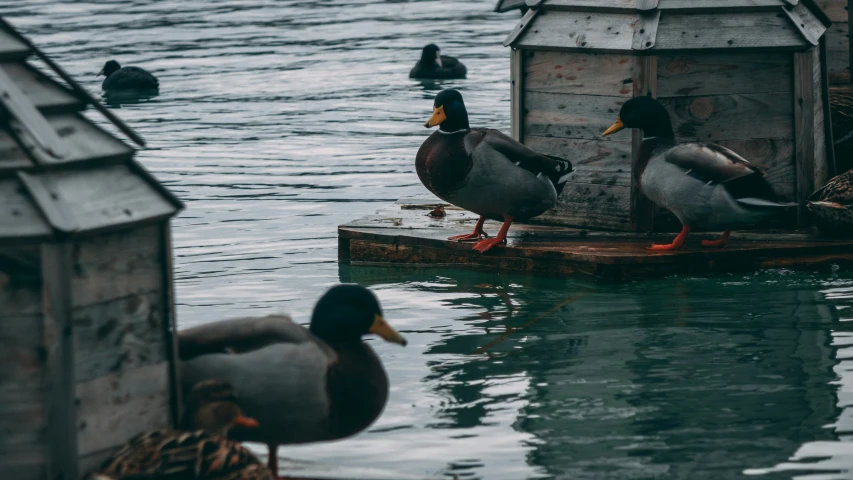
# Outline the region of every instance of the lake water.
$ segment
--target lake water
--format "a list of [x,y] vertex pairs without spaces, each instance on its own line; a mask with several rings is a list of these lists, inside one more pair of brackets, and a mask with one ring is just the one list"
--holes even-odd
[[[186,203],[187,208],[174,222],[178,315],[182,327],[234,316],[288,312],[304,322],[321,291],[339,281],[370,285],[380,297],[389,320],[411,340],[407,349],[373,341],[389,372],[393,391],[383,416],[367,432],[340,442],[280,449],[283,456],[419,474],[457,473],[463,479],[571,478],[576,479],[727,479],[773,467],[782,471],[757,478],[790,478],[812,470],[814,480],[853,477],[853,409],[853,274],[842,272],[803,274],[779,271],[700,278],[676,278],[614,286],[597,286],[575,281],[456,271],[338,266],[336,227],[405,196],[426,192],[414,172],[414,154],[429,132],[422,127],[438,89],[453,86],[464,93],[473,125],[509,130],[509,51],[500,45],[519,15],[491,13],[492,1],[272,0],[164,0],[90,1],[0,0],[0,12],[93,92],[101,92],[97,73],[108,58],[147,68],[161,78],[161,95],[138,103],[113,105],[118,114],[150,142],[137,158]],[[406,78],[423,45],[433,41],[468,64],[469,79],[428,84]],[[524,328],[504,337],[508,326]]]

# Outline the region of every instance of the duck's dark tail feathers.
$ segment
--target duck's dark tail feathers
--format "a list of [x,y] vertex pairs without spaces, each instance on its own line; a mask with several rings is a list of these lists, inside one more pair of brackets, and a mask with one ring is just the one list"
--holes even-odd
[[548,175],[555,187],[558,195],[560,194],[570,175],[573,171],[573,167],[570,161],[557,157],[549,155],[545,155],[556,162],[556,171],[548,174]]

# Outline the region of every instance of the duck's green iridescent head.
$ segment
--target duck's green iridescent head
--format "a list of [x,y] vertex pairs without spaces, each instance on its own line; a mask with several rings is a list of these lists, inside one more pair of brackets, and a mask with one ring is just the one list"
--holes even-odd
[[468,121],[468,116],[461,93],[454,89],[445,89],[437,94],[434,101],[433,113],[429,120],[423,125],[427,128],[429,128],[439,125],[441,130],[447,132],[453,132],[470,129]]

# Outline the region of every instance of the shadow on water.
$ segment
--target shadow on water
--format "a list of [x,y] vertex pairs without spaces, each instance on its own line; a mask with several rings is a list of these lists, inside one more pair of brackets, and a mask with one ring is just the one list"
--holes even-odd
[[[825,427],[838,419],[835,354],[842,310],[815,287],[824,283],[802,275],[763,274],[709,278],[677,278],[615,286],[600,286],[571,281],[432,269],[406,269],[406,286],[396,282],[403,276],[398,268],[341,266],[340,281],[380,286],[391,283],[415,296],[448,298],[444,306],[457,310],[458,334],[443,336],[425,348],[429,370],[422,380],[441,401],[429,428],[471,430],[494,423],[497,411],[513,410],[512,429],[525,434],[526,460],[535,477],[594,479],[657,478],[738,478],[746,466],[774,463],[797,450],[804,442],[836,439]],[[522,325],[563,303],[554,313],[508,335],[507,331]],[[501,336],[506,338],[484,354],[473,353]],[[850,303],[853,281],[840,279],[848,292],[842,301]],[[451,463],[447,470],[462,473],[466,471]]]
[[135,105],[149,103],[153,99],[159,95],[159,90],[125,90],[119,91],[102,92],[101,97],[102,102],[107,106],[113,108],[121,108],[126,105]]

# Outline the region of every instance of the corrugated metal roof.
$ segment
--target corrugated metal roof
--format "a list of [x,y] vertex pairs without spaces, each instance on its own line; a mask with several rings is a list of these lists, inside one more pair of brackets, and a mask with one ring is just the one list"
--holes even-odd
[[[94,124],[80,113],[91,104],[138,144],[143,142],[134,132],[80,87],[70,77],[4,20],[0,19],[0,242],[17,242],[80,235],[163,219],[175,214],[183,207],[181,202],[160,184],[133,159],[135,149]],[[28,63],[26,59],[35,54],[69,84],[62,85]]]
[[831,22],[814,0],[542,0],[537,3],[527,2],[533,7],[508,36],[503,45],[522,48],[576,51],[633,52],[639,51],[666,52],[693,50],[735,50],[752,49],[803,50],[817,44]]

